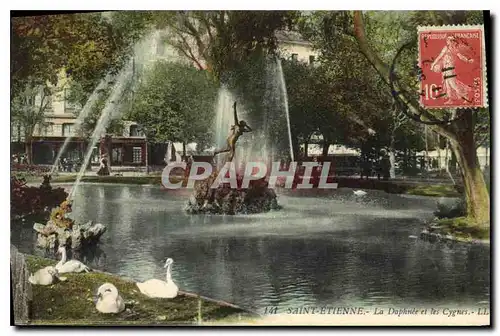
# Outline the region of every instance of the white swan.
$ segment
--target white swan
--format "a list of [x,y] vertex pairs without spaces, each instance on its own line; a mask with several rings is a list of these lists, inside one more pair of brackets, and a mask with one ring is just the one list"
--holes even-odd
[[178,292],[178,287],[173,281],[171,275],[171,268],[173,263],[173,259],[168,258],[163,268],[167,268],[166,277],[166,281],[155,279],[151,279],[146,281],[142,283],[140,282],[136,283],[137,286],[142,293],[147,296],[153,298],[173,298],[177,296]]
[[28,279],[31,284],[40,285],[50,285],[58,281],[58,280],[63,281],[67,279],[65,278],[59,278],[57,269],[53,266],[47,266],[30,275],[29,279]]
[[118,290],[113,284],[109,283],[105,283],[100,286],[97,292],[97,297],[96,308],[99,312],[104,313],[118,313],[122,312],[125,308],[125,304],[123,298],[119,294]]
[[368,193],[362,190],[357,190],[352,192],[355,194],[353,195],[358,196],[364,196]]
[[61,260],[57,263],[55,267],[59,273],[72,273],[89,272],[90,270],[88,266],[77,260],[72,260],[66,261],[67,256],[66,255],[66,250],[65,246],[60,246],[58,250],[58,251],[62,256]]

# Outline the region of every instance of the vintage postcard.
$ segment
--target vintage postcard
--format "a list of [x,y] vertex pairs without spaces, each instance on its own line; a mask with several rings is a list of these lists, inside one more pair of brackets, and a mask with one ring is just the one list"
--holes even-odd
[[12,324],[18,326],[234,326],[491,326],[490,193],[490,110],[488,106],[487,53],[492,47],[489,12],[477,11],[100,11],[81,13],[11,13],[11,190],[10,245]]

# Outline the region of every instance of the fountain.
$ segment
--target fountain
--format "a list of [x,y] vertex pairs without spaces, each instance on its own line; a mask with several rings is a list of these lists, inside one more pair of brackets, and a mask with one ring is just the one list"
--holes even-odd
[[72,201],[64,200],[59,207],[57,207],[52,210],[49,221],[45,224],[35,223],[33,228],[37,233],[37,246],[42,248],[54,250],[63,245],[78,250],[86,246],[95,245],[106,230],[105,226],[99,223],[95,224],[91,221],[81,225],[77,224],[69,215],[72,211]]
[[[142,74],[151,59],[152,51],[156,46],[158,36],[158,32],[154,32],[137,43],[134,49],[134,57],[128,62],[114,79],[114,83],[93,132],[81,167],[76,179],[65,201],[52,210],[49,221],[45,224],[35,223],[33,227],[37,234],[37,246],[48,249],[55,249],[62,244],[76,250],[97,243],[102,235],[106,230],[106,226],[100,223],[95,224],[91,221],[81,225],[75,222],[70,216],[72,210],[73,200],[81,180],[86,170],[96,143],[103,136],[110,121],[121,116],[123,99],[127,92],[133,92],[139,81],[135,80],[135,75]],[[101,91],[110,84],[110,76],[106,76],[96,88],[83,108],[76,121],[76,126],[79,127],[97,100]],[[71,138],[68,135],[58,154],[51,170],[53,174]],[[49,189],[50,174],[44,178],[43,188]]]
[[290,121],[288,101],[288,97],[285,80],[281,62],[281,60],[276,56],[277,76],[279,79],[279,86],[281,94],[281,104],[283,109],[284,109],[286,120],[288,135],[290,158],[291,161],[294,161],[294,155],[292,138]]
[[[155,30],[137,42],[134,48],[134,54],[131,62],[124,68],[131,67],[132,73],[126,85],[129,85],[130,92],[134,92],[141,81],[141,78],[144,72],[153,61],[157,60],[156,48],[161,38],[160,30]],[[107,88],[110,83],[113,79],[112,75],[108,74],[100,82],[94,90],[85,104],[79,113],[74,124],[75,132],[78,132],[81,125],[92,109],[97,101],[102,91]],[[65,139],[64,143],[59,150],[50,171],[49,175],[52,175],[57,169],[62,156],[66,150],[73,136],[69,135]],[[121,111],[120,106],[115,106],[114,110],[111,117],[119,117]],[[87,167],[88,162],[87,159],[81,167]],[[120,78],[120,74],[118,81],[121,81],[121,85],[126,84]],[[116,92],[116,82],[114,87],[112,92]],[[122,94],[125,88],[122,86],[122,90],[118,95]],[[105,119],[109,119],[109,116],[105,116]],[[108,99],[107,105],[111,101]],[[100,124],[105,126],[108,125]]]
[[66,200],[62,202],[60,206],[53,209],[49,220],[46,225],[35,223],[33,227],[37,234],[37,246],[48,249],[55,249],[59,246],[64,245],[69,246],[73,249],[79,249],[86,245],[89,245],[97,242],[106,229],[104,225],[90,221],[82,225],[77,224],[68,216],[72,210],[72,202],[81,179],[85,171],[95,145],[105,131],[108,124],[111,119],[111,115],[116,103],[122,94],[127,81],[131,72],[131,62],[129,62],[120,73],[113,87],[110,95],[101,114],[96,126],[92,134],[88,148],[76,180]]
[[127,84],[129,79],[131,78],[133,67],[133,63],[131,60],[120,72],[114,84],[110,95],[107,100],[98,120],[95,128],[90,138],[90,142],[83,160],[83,164],[78,174],[75,182],[67,199],[72,199],[84,174],[94,148],[97,142],[106,133],[106,128],[113,117],[112,112],[116,113],[116,108]]
[[[280,60],[276,58],[275,60],[267,60],[266,67],[266,90],[263,103],[263,113],[259,115],[251,113],[243,107],[238,112],[239,120],[244,119],[253,128],[252,132],[242,135],[236,147],[236,154],[233,160],[236,170],[238,188],[231,188],[227,183],[211,190],[211,186],[215,180],[226,160],[224,155],[220,154],[215,157],[216,162],[211,176],[207,180],[195,182],[195,192],[187,202],[185,209],[188,213],[237,214],[256,213],[279,209],[276,192],[269,187],[267,178],[251,181],[247,188],[241,188],[242,176],[241,166],[248,162],[255,161],[263,161],[268,163],[278,158],[278,154],[286,152],[289,160],[294,160],[288,106],[288,102],[285,82]],[[219,91],[216,110],[215,138],[216,148],[225,147],[226,137],[234,120],[232,105],[235,99],[226,86],[222,85]],[[288,135],[283,142],[284,131]]]
[[[75,129],[75,132],[78,132],[81,125],[90,112],[97,101],[101,92],[106,86],[110,79],[108,74],[99,84],[94,90],[76,118],[74,125]],[[62,155],[65,151],[72,137],[70,134],[66,138],[63,144],[59,150],[50,171],[49,175],[52,175],[57,168]]]

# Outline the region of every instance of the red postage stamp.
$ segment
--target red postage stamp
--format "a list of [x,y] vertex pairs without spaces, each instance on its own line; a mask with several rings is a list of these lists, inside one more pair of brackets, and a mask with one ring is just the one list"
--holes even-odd
[[487,90],[485,60],[485,48],[484,29],[483,25],[471,26],[461,25],[463,26],[438,26],[418,27],[419,59],[418,64],[421,69],[420,78],[420,102],[423,108],[459,108],[482,107],[487,106]]

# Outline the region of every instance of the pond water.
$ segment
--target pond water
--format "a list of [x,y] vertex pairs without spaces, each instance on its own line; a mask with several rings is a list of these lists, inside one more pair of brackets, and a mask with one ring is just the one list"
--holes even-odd
[[[367,196],[357,199],[349,189],[328,190],[283,191],[279,193],[279,203],[284,206],[282,210],[258,215],[234,216],[187,215],[182,211],[189,193],[185,191],[163,191],[158,187],[82,184],[74,203],[74,218],[80,221],[92,220],[107,225],[108,229],[97,248],[81,258],[91,267],[141,280],[152,278],[164,279],[164,261],[167,256],[174,258],[173,277],[180,288],[214,298],[227,301],[262,313],[266,306],[285,308],[310,305],[419,306],[453,305],[484,306],[489,305],[490,281],[490,246],[434,244],[408,237],[419,234],[425,222],[432,218],[437,198],[395,195],[369,190]],[[23,252],[41,255],[46,253],[34,248],[35,236],[31,223],[12,225],[11,241]]]

